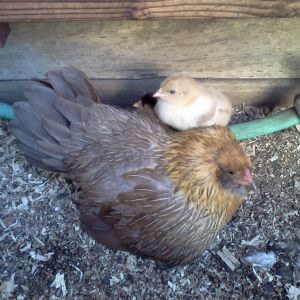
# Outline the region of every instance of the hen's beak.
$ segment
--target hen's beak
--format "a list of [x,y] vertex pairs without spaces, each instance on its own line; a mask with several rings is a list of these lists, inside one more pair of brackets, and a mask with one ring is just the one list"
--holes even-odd
[[168,96],[162,92],[162,89],[160,89],[152,96],[155,98],[162,98]]
[[243,182],[253,190],[256,191],[257,189],[255,182],[249,170],[247,169],[245,173],[243,178]]

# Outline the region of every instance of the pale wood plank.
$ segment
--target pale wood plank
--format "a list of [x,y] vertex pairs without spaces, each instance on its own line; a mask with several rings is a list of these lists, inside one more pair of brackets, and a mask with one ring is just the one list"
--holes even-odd
[[226,0],[175,0],[153,1],[142,0],[138,1],[68,1],[53,1],[49,0],[39,1],[12,0],[10,1],[0,1],[0,20],[5,21],[36,20],[53,20],[62,19],[66,20],[71,19],[109,19],[113,18],[124,19],[185,18],[209,18],[207,17],[222,18],[269,17],[288,17],[299,16],[300,12],[300,1],[276,0]]
[[241,20],[205,20],[149,21],[99,21],[79,23],[75,22],[33,23],[20,23],[11,25],[11,33],[5,47],[0,53],[0,80],[21,80],[36,77],[42,78],[48,70],[66,65],[73,65],[80,68],[90,76],[97,79],[113,78],[134,79],[165,76],[183,71],[199,78],[218,78],[222,79],[257,78],[273,79],[280,78],[298,78],[300,73],[300,19],[243,19]]
[[[293,100],[295,95],[300,92],[300,79],[296,80],[277,80],[204,80],[205,83],[221,90],[232,100],[234,104],[247,103],[255,104],[264,102],[278,104],[282,106],[289,106],[293,104]],[[147,93],[152,93],[157,90],[163,78],[155,78],[151,79],[131,80],[118,80],[114,79],[100,80],[91,80],[97,86],[101,92],[102,98],[105,103],[112,103],[123,106],[128,106]],[[0,81],[0,101],[10,103],[24,99],[24,90],[29,86],[29,81]]]

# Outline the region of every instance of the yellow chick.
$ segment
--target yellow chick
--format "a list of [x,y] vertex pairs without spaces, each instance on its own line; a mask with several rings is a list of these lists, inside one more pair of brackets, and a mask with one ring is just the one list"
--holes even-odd
[[177,75],[166,78],[162,83],[159,90],[152,96],[158,99],[154,109],[160,120],[164,123],[178,130],[187,130],[193,128],[215,125],[225,126],[229,123],[232,113],[232,105],[228,98],[221,92],[211,87],[209,87],[189,76],[183,75]]

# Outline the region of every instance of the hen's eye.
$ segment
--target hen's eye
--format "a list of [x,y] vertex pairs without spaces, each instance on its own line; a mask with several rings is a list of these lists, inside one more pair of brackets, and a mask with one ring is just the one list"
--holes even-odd
[[172,94],[175,94],[176,92],[176,90],[175,89],[171,89],[168,91]]
[[227,172],[231,175],[235,174],[234,173],[234,172],[230,170],[230,171]]

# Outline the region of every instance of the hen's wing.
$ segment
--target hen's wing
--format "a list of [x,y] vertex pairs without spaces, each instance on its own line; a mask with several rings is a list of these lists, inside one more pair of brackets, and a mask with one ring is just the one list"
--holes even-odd
[[127,172],[123,175],[119,183],[122,188],[113,188],[110,192],[105,186],[111,184],[99,177],[96,184],[99,188],[96,193],[85,192],[81,195],[82,203],[80,207],[81,222],[85,230],[99,242],[116,249],[129,250],[140,255],[163,261],[171,265],[186,263],[199,255],[207,246],[215,236],[214,231],[214,220],[206,210],[186,206],[185,197],[180,191],[174,192],[173,182],[162,174],[158,167],[154,169],[143,169]]

